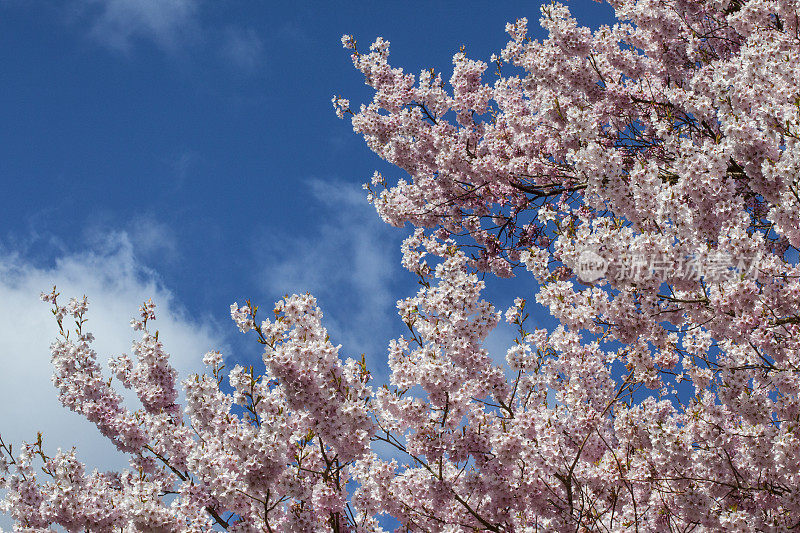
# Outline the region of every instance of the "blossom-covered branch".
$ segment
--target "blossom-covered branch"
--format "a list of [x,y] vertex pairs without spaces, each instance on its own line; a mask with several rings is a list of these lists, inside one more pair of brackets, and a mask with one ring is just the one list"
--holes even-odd
[[[388,342],[389,383],[373,384],[364,358],[344,360],[324,329],[322,313],[309,294],[280,299],[265,320],[253,302],[231,305],[231,319],[263,348],[263,366],[226,369],[220,352],[206,354],[207,373],[184,379],[185,405],[179,405],[177,378],[157,332],[153,332],[154,306],[148,301],[131,325],[143,333],[129,356],[114,357],[109,368],[119,384],[136,392],[142,408],[131,412],[97,361],[86,325],[87,299],[74,299],[62,307],[55,289],[42,297],[51,304],[61,337],[53,344],[54,383],[65,406],[83,415],[131,459],[128,471],[88,474],[74,451],[46,455],[41,438],[18,449],[0,440],[4,508],[24,532],[60,525],[68,530],[185,531],[381,531],[387,514],[409,531],[783,531],[800,527],[800,271],[797,264],[800,230],[800,8],[798,0],[610,0],[619,22],[593,30],[580,26],[561,3],[546,4],[540,11],[545,40],[530,39],[525,18],[506,26],[511,41],[487,63],[456,53],[450,78],[428,69],[416,77],[388,64],[389,43],[379,38],[364,52],[350,35],[342,41],[375,97],[357,110],[342,96],[332,100],[338,117],[349,117],[370,148],[407,175],[391,185],[378,173],[367,186],[369,199],[388,223],[416,227],[403,245],[403,266],[421,281],[418,293],[397,303],[408,333]],[[488,273],[534,278],[505,314],[481,297]],[[487,350],[486,338],[504,319],[518,331],[504,358]],[[530,314],[538,303],[560,322],[552,331],[530,327]],[[489,63],[497,69],[490,84]]]

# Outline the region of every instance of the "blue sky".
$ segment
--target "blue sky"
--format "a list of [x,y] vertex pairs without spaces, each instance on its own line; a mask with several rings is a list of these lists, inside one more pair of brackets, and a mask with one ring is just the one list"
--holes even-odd
[[[40,428],[54,445],[88,447],[100,464],[114,462],[89,427],[58,407],[49,378],[48,345],[56,330],[37,294],[57,282],[65,296],[87,294],[93,306],[88,317],[103,357],[129,349],[134,336],[127,324],[141,300],[152,296],[162,313],[157,325],[183,374],[198,368],[202,352],[219,347],[235,360],[246,362],[259,358],[259,346],[236,335],[227,306],[248,298],[267,307],[284,293],[310,290],[319,298],[334,340],[344,345],[344,356],[366,352],[380,375],[388,339],[403,332],[394,311],[395,300],[416,291],[414,279],[399,267],[399,245],[406,232],[382,224],[359,188],[378,168],[394,181],[403,175],[380,162],[333,112],[329,99],[338,93],[357,105],[371,96],[340,43],[342,33],[352,34],[364,46],[380,35],[392,42],[392,63],[414,73],[430,66],[448,73],[452,56],[463,43],[470,58],[486,59],[506,44],[505,23],[527,15],[535,32],[539,2],[318,2],[280,3],[197,0],[0,0],[0,318],[0,357],[4,370],[0,383],[0,433],[15,441],[32,438]],[[579,20],[592,26],[610,21],[608,7],[585,0],[570,3]],[[508,306],[515,295],[532,297],[533,281],[522,278],[494,287],[498,306]]]

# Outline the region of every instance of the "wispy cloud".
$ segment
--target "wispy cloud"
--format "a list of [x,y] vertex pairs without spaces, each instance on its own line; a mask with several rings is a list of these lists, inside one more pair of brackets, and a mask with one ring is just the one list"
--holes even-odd
[[77,0],[77,8],[91,17],[90,35],[99,42],[110,48],[125,52],[129,51],[136,40],[147,40],[168,51],[174,51],[182,44],[194,38],[199,29],[198,14],[199,0]]
[[184,149],[178,153],[168,162],[172,172],[173,191],[180,190],[185,185],[187,180],[196,167],[201,162],[202,158],[197,151],[190,149]]
[[179,54],[189,47],[193,47],[197,57],[221,61],[223,65],[241,74],[252,75],[262,68],[266,56],[264,42],[256,30],[235,25],[215,26],[211,20],[203,19],[202,0],[71,0],[69,17],[75,24],[88,26],[88,35],[96,42],[116,52],[130,53],[138,43],[151,43],[169,54]]
[[238,70],[246,74],[251,74],[257,71],[262,67],[265,56],[263,42],[255,30],[236,27],[227,27],[222,34],[222,41],[220,52],[222,59]]
[[400,323],[396,313],[395,301],[406,294],[398,288],[414,280],[399,267],[399,245],[404,234],[382,222],[365,199],[363,192],[359,188],[343,183],[316,180],[309,183],[313,197],[320,206],[320,220],[313,238],[295,239],[268,237],[265,249],[267,252],[262,259],[265,263],[265,288],[271,295],[278,296],[288,293],[310,292],[317,297],[326,316],[325,323],[336,343],[343,343],[346,352],[342,355],[355,356],[362,352],[375,355],[385,367],[385,352],[389,333]]
[[7,249],[0,249],[0,391],[0,432],[5,440],[17,443],[35,439],[37,431],[43,431],[47,449],[77,447],[81,458],[91,467],[103,469],[125,466],[126,462],[92,424],[61,406],[50,380],[52,372],[48,347],[58,332],[48,306],[39,301],[39,293],[56,284],[63,297],[87,295],[90,303],[88,328],[97,337],[94,346],[101,360],[122,353],[131,353],[131,344],[138,336],[129,326],[129,319],[135,315],[141,302],[152,297],[157,306],[158,320],[154,323],[182,379],[193,372],[202,370],[201,356],[210,349],[224,349],[222,335],[210,325],[188,317],[169,290],[161,285],[156,274],[141,265],[136,257],[131,240],[125,232],[111,234],[88,250],[60,255],[51,266],[40,266]]

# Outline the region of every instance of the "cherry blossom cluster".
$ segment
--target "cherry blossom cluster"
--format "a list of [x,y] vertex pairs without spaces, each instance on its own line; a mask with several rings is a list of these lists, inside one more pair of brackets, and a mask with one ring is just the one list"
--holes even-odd
[[[388,343],[389,380],[377,387],[364,359],[344,359],[324,328],[322,313],[311,294],[286,296],[264,318],[250,301],[230,306],[235,325],[264,348],[260,365],[227,369],[221,352],[203,356],[209,372],[184,379],[181,406],[176,374],[156,330],[153,302],[146,302],[131,326],[142,334],[129,356],[112,357],[106,377],[86,328],[87,298],[61,305],[56,290],[42,296],[52,307],[60,335],[52,346],[53,380],[63,405],[85,416],[131,460],[124,472],[88,472],[75,451],[48,454],[40,438],[16,448],[0,440],[0,485],[6,490],[2,506],[21,531],[41,531],[58,524],[69,531],[295,531],[380,532],[386,515],[401,523],[399,531],[784,531],[800,527],[800,7],[800,0],[610,0],[618,22],[592,30],[579,25],[564,5],[549,2],[540,9],[544,40],[531,39],[526,18],[507,25],[510,42],[487,62],[456,53],[450,77],[429,69],[416,76],[389,65],[389,43],[380,38],[363,52],[352,35],[341,40],[375,97],[357,109],[338,95],[332,105],[377,154],[406,174],[393,184],[378,172],[365,187],[380,216],[390,224],[416,228],[402,245],[402,265],[420,281],[420,291],[396,304],[408,332]],[[643,277],[624,267],[631,259],[677,265],[690,256],[698,272],[711,272],[721,256],[757,258],[752,267],[724,276],[687,275],[680,269],[662,267]],[[530,280],[511,307],[502,311],[482,298],[489,274]],[[513,327],[517,337],[500,353],[490,352],[487,337],[498,327]],[[576,275],[587,250],[609,270],[597,278]],[[552,331],[531,325],[531,314],[545,309],[560,323]],[[113,378],[138,396],[139,409],[127,408]]]
[[[378,174],[365,187],[379,214],[390,224],[420,227],[404,249],[406,263],[417,261],[414,244],[429,236],[452,239],[470,253],[469,268],[506,277],[528,271],[539,283],[534,299],[558,319],[571,344],[580,333],[585,357],[607,358],[610,382],[625,386],[603,416],[616,432],[584,438],[601,438],[616,459],[616,478],[601,478],[615,488],[612,496],[600,496],[573,475],[558,474],[568,492],[581,485],[580,508],[573,497],[548,507],[550,512],[570,512],[573,530],[651,526],[655,529],[778,529],[800,525],[793,486],[800,468],[779,449],[796,440],[800,320],[798,250],[800,239],[800,2],[763,0],[710,2],[611,0],[618,22],[592,30],[580,26],[562,3],[543,5],[539,22],[547,37],[531,40],[526,18],[507,25],[510,43],[487,63],[469,59],[463,50],[454,55],[451,76],[425,69],[417,76],[389,64],[389,46],[383,39],[361,52],[352,37],[345,40],[354,64],[374,91],[373,100],[357,108],[348,103],[353,128],[376,154],[404,172],[395,183]],[[566,370],[546,384],[555,410],[567,408],[576,420],[588,414],[559,396],[567,387],[591,388],[592,379],[570,380]],[[546,375],[548,367],[523,337],[507,354],[510,368]],[[575,277],[587,249],[609,269],[600,280]],[[638,420],[659,421],[657,429],[637,430],[647,441],[626,440],[620,432]],[[718,276],[720,257],[755,259],[745,267]],[[649,269],[647,277],[626,266],[636,261],[674,266]],[[549,340],[559,361],[569,360],[569,347]],[[519,303],[509,316],[512,321],[524,316]],[[634,418],[616,404],[626,397]],[[632,478],[638,452],[642,469]],[[681,267],[691,257],[691,276]]]
[[[324,529],[344,530],[354,519],[347,500],[351,465],[368,452],[376,426],[367,405],[371,395],[364,359],[341,361],[321,323],[322,315],[312,296],[289,296],[276,305],[273,318],[255,326],[256,307],[231,305],[231,316],[242,331],[256,330],[259,342],[264,345],[264,367],[260,372],[237,365],[227,373],[229,386],[224,386],[224,357],[216,351],[202,357],[210,372],[184,380],[185,406],[177,403],[176,375],[157,333],[148,324],[155,320],[155,305],[146,301],[132,327],[143,335],[132,347],[133,358],[124,354],[110,359],[111,380],[106,377],[91,346],[94,337],[85,331],[87,299],[73,299],[62,307],[55,289],[41,298],[52,305],[61,336],[52,346],[54,381],[64,405],[84,416],[131,458],[128,471],[108,473],[88,472],[73,451],[47,456],[40,434],[35,444],[23,444],[19,454],[0,439],[0,484],[7,492],[2,505],[21,531],[40,531],[57,524],[71,531],[214,531],[220,527],[233,531],[308,531]],[[141,408],[128,411],[113,383],[115,377],[123,388],[135,390]],[[74,330],[67,327],[68,316],[74,318]],[[41,469],[32,466],[35,460],[42,461]]]

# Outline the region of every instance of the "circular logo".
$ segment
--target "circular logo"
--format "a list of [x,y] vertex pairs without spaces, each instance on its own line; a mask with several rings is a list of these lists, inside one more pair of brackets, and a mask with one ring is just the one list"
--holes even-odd
[[584,250],[579,256],[577,268],[577,274],[580,279],[585,282],[593,282],[601,278],[605,275],[608,265],[608,261],[594,251],[588,250]]

